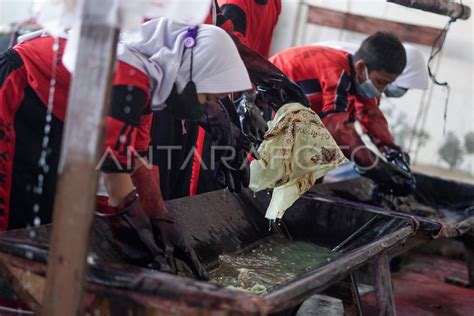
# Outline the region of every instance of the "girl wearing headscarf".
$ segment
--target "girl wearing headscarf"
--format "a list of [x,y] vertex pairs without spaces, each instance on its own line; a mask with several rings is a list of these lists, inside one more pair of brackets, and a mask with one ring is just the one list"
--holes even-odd
[[[246,69],[231,38],[222,30],[214,26],[191,28],[186,24],[163,18],[142,24],[140,35],[123,40],[119,43],[111,96],[110,112],[107,117],[104,155],[98,166],[102,172],[109,198],[99,198],[98,211],[110,223],[117,245],[127,260],[139,264],[151,264],[162,270],[175,270],[173,253],[180,247],[196,276],[205,279],[205,273],[193,251],[183,243],[172,216],[165,207],[161,195],[157,168],[148,168],[142,163],[135,164],[133,153],[146,151],[150,142],[151,112],[167,108],[177,117],[194,119],[200,116],[202,107],[207,101],[217,99],[231,92],[249,89],[251,85]],[[62,134],[71,75],[60,61],[67,41],[61,37],[55,45],[55,39],[42,32],[29,35],[13,48],[0,55],[0,181],[0,231],[30,226],[38,216],[43,224],[50,222],[56,184]],[[57,55],[52,48],[57,45]]]

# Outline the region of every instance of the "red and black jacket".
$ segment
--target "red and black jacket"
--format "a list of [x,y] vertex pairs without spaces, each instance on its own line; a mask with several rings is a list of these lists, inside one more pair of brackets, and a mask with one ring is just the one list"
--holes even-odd
[[307,96],[311,104],[311,108],[319,115],[327,120],[332,119],[330,114],[345,112],[349,113],[349,118],[351,122],[358,120],[366,130],[378,147],[385,146],[396,148],[386,120],[379,107],[379,98],[367,99],[357,94],[355,86],[356,80],[351,55],[343,51],[321,46],[302,46],[288,49],[271,57],[270,61],[283,71],[287,76],[299,85]]
[[281,0],[217,0],[220,8],[225,17],[231,20],[233,25],[233,31],[245,45],[267,58],[269,57],[271,44],[274,30],[281,12]]
[[[42,223],[50,222],[56,184],[56,176],[59,159],[63,125],[67,106],[68,95],[71,78],[70,74],[61,62],[66,40],[60,38],[55,76],[54,99],[48,132],[48,137],[45,166],[38,166],[42,152],[52,76],[54,55],[53,49],[54,39],[50,37],[39,37],[20,44],[0,56],[0,151],[5,159],[0,160],[0,231],[8,229],[19,228],[32,223],[33,210],[37,204]],[[149,98],[148,77],[141,71],[119,61],[116,65],[111,101],[110,112],[106,120],[105,152],[100,167],[103,172],[132,172],[134,153],[146,151],[150,140],[151,115],[147,113]],[[38,177],[41,178],[42,185],[38,188]]]

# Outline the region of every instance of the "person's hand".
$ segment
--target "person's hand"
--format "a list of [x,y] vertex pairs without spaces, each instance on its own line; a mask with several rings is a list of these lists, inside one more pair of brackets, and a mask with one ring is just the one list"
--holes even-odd
[[382,151],[388,162],[381,160],[374,166],[363,171],[362,175],[373,180],[378,186],[378,190],[382,193],[397,196],[406,196],[414,192],[416,188],[416,181],[409,167],[408,163],[404,160],[403,155],[400,151],[393,149],[387,150]]
[[197,279],[204,280],[208,279],[207,271],[200,261],[193,249],[184,241],[176,223],[158,218],[152,218],[151,221],[152,225],[158,232],[165,250],[165,254],[167,261],[171,266],[171,269],[177,273],[183,269],[190,274],[194,275]]
[[217,170],[218,178],[222,185],[230,191],[234,193],[240,193],[243,188],[247,188],[249,186],[250,176],[249,158],[245,150],[239,150],[235,152],[235,156],[231,159],[227,159],[223,158],[219,165]]
[[98,196],[96,206],[96,215],[106,221],[110,226],[114,239],[114,243],[123,257],[127,262],[167,272],[172,272],[171,266],[167,263],[165,253],[156,245],[151,222],[139,203],[138,197],[135,191],[132,191],[119,206],[115,207],[111,206],[108,201],[108,197]]
[[216,177],[222,186],[227,188],[232,192],[240,192],[242,188],[248,187],[249,183],[249,163],[248,152],[254,159],[259,159],[258,153],[250,139],[242,131],[240,127],[238,115],[235,111],[234,105],[230,99],[226,99],[219,102],[209,103],[206,121],[202,125],[211,135],[214,156],[214,161],[216,168]]
[[258,153],[250,141],[242,132],[238,127],[231,123],[229,132],[231,141],[226,147],[227,149],[221,153],[217,161],[217,177],[221,184],[231,192],[240,193],[241,190],[248,187],[250,179],[250,164],[251,158],[259,159]]
[[140,202],[149,219],[154,230],[154,237],[158,244],[162,245],[167,263],[171,266],[171,270],[176,274],[178,271],[177,259],[187,265],[187,269],[193,273],[196,278],[204,280],[208,278],[206,270],[199,260],[193,249],[185,242],[173,215],[167,210],[162,197],[160,186],[159,171],[158,167],[154,165],[151,169],[145,166],[138,168],[132,175],[132,180],[140,198]]
[[386,157],[387,161],[388,161],[407,173],[407,177],[411,177],[410,160],[409,154],[400,150],[402,149],[385,146],[382,150],[383,155]]
[[268,128],[267,124],[264,119],[261,111],[255,104],[256,94],[252,91],[245,91],[242,95],[236,102],[236,110],[239,116],[240,120],[241,129],[244,135],[247,136],[250,141],[255,144],[258,145],[264,140],[264,136]]

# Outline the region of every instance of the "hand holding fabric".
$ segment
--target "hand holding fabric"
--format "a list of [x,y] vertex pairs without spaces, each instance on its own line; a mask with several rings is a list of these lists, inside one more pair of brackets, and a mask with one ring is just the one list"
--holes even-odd
[[118,207],[112,207],[108,202],[108,197],[102,196],[97,196],[96,215],[108,222],[114,236],[114,242],[124,258],[128,262],[167,272],[172,272],[171,268],[166,261],[165,254],[155,243],[152,225],[147,215],[140,205],[136,191],[132,191]]
[[258,154],[249,138],[244,134],[239,126],[239,118],[235,109],[234,105],[230,99],[226,98],[220,102],[210,102],[207,110],[206,121],[200,124],[211,134],[214,155],[214,162],[216,166],[216,176],[221,184],[232,192],[240,192],[242,188],[248,187],[249,177],[249,161],[247,157],[247,151],[258,159]]
[[269,122],[269,130],[266,134],[265,139],[259,148],[261,159],[252,161],[251,167],[250,189],[256,192],[273,187],[273,195],[265,217],[272,220],[282,218],[285,212],[293,203],[313,186],[315,181],[347,160],[315,112],[299,103],[290,103],[281,107],[277,112],[273,120]]
[[258,145],[263,141],[265,133],[268,128],[267,124],[264,119],[260,109],[255,105],[256,96],[255,92],[251,91],[245,91],[236,103],[236,108],[238,115],[239,113],[241,129],[245,136],[253,143]]
[[401,150],[386,146],[381,148],[381,151],[386,160],[380,159],[378,161],[374,166],[365,170],[358,170],[362,175],[374,181],[377,186],[377,192],[398,196],[405,196],[413,193],[416,187],[416,181],[407,162],[407,156]]
[[411,172],[410,169],[410,158],[408,154],[409,153],[404,152],[399,148],[395,149],[387,146],[385,146],[382,150],[383,155],[387,158],[388,161],[393,163],[402,169],[408,171],[406,172]]
[[176,258],[185,263],[196,278],[204,280],[208,278],[207,273],[194,251],[184,240],[180,232],[174,217],[167,209],[164,203],[161,192],[158,167],[154,165],[151,169],[144,166],[137,169],[132,175],[132,180],[137,190],[141,204],[150,221],[155,233],[155,240],[160,244],[164,250],[165,257],[173,272],[177,274],[177,267]]

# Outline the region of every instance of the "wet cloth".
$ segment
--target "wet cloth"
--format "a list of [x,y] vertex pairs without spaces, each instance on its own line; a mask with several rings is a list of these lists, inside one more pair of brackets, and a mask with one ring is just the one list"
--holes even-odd
[[282,218],[285,212],[293,203],[313,186],[316,180],[343,163],[348,161],[330,134],[314,111],[298,103],[289,103],[280,108],[272,121],[268,122],[269,128],[259,149],[260,160],[255,160],[251,163],[250,188],[256,192],[269,188],[273,188],[273,195],[265,217],[272,220]]

